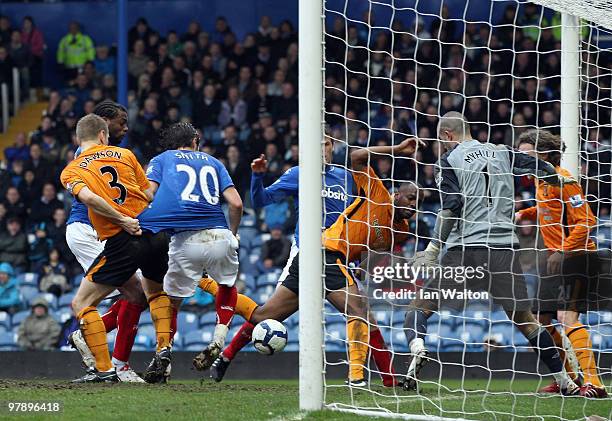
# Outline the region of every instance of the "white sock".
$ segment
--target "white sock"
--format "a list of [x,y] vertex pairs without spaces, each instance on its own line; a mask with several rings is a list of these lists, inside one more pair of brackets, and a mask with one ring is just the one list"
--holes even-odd
[[112,359],[112,363],[114,367],[118,370],[120,370],[125,366],[127,365],[127,362],[121,361],[113,357]]
[[421,338],[416,338],[411,341],[409,348],[410,346],[411,353],[415,354],[425,348],[424,340]]
[[214,333],[213,336],[213,342],[220,346],[220,348],[224,348],[225,340],[229,330],[229,327],[225,325],[218,323],[215,327]]

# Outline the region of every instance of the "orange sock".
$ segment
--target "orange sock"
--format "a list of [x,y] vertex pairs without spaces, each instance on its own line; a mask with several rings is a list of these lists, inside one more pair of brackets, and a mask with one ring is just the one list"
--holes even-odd
[[106,329],[100,315],[95,307],[89,306],[80,311],[77,315],[83,337],[94,357],[96,362],[96,369],[99,371],[108,371],[113,367],[111,360],[107,342]]
[[364,370],[367,356],[369,339],[368,334],[369,330],[367,324],[362,320],[358,318],[349,318],[347,322],[348,351],[349,353],[349,380],[357,380],[364,379]]
[[564,349],[563,340],[559,331],[553,326],[549,326],[545,328],[549,331],[549,332],[553,340],[559,354],[561,361],[563,361],[565,370],[574,381],[577,377],[576,373],[573,372],[573,369]]
[[[258,306],[256,302],[247,296],[242,294],[238,294],[237,299],[235,310],[235,313],[240,315],[242,317],[247,321],[250,321],[251,316],[254,311]],[[205,291],[216,297],[219,288],[217,283],[212,278],[208,277],[206,278],[202,278],[199,284],[200,288]]]
[[165,292],[161,292],[153,295],[148,300],[150,309],[151,317],[156,330],[157,340],[157,351],[159,352],[163,348],[170,346],[171,336],[171,327],[173,315],[173,308],[170,300]]
[[566,334],[571,342],[583,374],[585,384],[589,383],[596,387],[603,387],[598,375],[595,357],[592,349],[592,345],[588,331],[585,326],[578,322],[573,325],[566,328]]

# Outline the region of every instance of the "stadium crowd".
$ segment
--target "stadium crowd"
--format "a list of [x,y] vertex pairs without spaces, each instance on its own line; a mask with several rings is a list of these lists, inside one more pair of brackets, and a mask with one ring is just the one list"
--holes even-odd
[[[420,19],[410,26],[399,20],[392,22],[392,31],[371,28],[376,16],[366,14],[360,22],[354,21],[345,29],[345,20],[330,14],[326,39],[326,119],[335,140],[334,163],[348,163],[347,145],[395,144],[412,134],[429,141],[413,161],[382,156],[372,163],[389,188],[392,180],[415,180],[426,189],[418,221],[413,221],[412,232],[427,238],[438,204],[433,167],[440,153],[435,139],[437,116],[451,110],[462,110],[472,124],[473,136],[479,140],[512,145],[522,131],[537,126],[559,133],[560,96],[560,41],[558,28],[538,29],[523,26],[539,23],[539,8],[528,6],[517,18],[511,6],[497,25],[468,23],[463,31],[455,20],[435,20],[427,25]],[[141,17],[129,31],[129,130],[127,143],[144,165],[161,150],[158,141],[164,127],[187,118],[201,131],[201,149],[223,160],[248,209],[251,160],[263,153],[269,162],[265,184],[270,184],[288,168],[298,164],[298,51],[296,30],[288,20],[275,25],[266,15],[245,39],[237,39],[227,18],[217,17],[214,28],[203,29],[195,20],[184,30],[160,34]],[[72,198],[60,189],[58,173],[73,159],[77,147],[74,130],[77,120],[105,98],[116,100],[116,58],[113,46],[98,45],[76,21],[57,47],[56,60],[66,85],[49,93],[49,104],[36,132],[19,134],[13,146],[5,149],[5,164],[0,171],[0,311],[16,312],[28,308],[18,288],[26,273],[34,275],[37,290],[58,297],[74,289],[82,270],[68,249],[65,239],[66,222]],[[610,118],[610,56],[587,50],[585,70],[591,76],[602,76],[584,92],[592,102],[582,109],[588,123],[583,129],[583,171],[590,176],[587,193],[596,196],[599,217],[610,216],[610,126],[598,126]],[[268,206],[263,212],[249,212],[244,230],[251,231],[249,247],[241,252],[241,272],[250,280],[281,268],[290,245],[283,234],[290,234],[296,221],[292,204]],[[0,79],[11,80],[7,70],[17,63],[27,71],[31,86],[40,86],[44,35],[27,17],[19,30],[7,17],[0,17]],[[533,198],[533,183],[525,178],[517,182],[517,207],[528,206]],[[197,310],[211,301],[204,294],[187,304]],[[535,238],[535,229],[523,228],[520,237]],[[46,311],[32,309],[34,317],[44,317]],[[422,247],[412,238],[407,250]],[[28,301],[36,307],[44,306],[38,301]]]

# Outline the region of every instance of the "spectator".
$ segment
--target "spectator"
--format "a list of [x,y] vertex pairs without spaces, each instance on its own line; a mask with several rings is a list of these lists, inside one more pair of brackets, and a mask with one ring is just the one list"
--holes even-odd
[[38,201],[33,203],[30,215],[30,221],[35,224],[40,223],[51,223],[53,220],[53,214],[56,209],[64,207],[63,203],[56,198],[56,189],[53,183],[48,182],[43,185],[42,195]]
[[11,41],[9,47],[9,53],[13,60],[14,64],[19,70],[22,93],[22,97],[29,92],[30,82],[30,67],[34,61],[28,45],[22,42],[22,36],[20,30],[14,30],[11,35]]
[[60,261],[60,254],[57,248],[52,248],[49,253],[46,263],[42,265],[42,267],[39,273],[41,278],[39,286],[41,291],[50,293],[58,297],[69,289],[66,266]]
[[34,172],[29,169],[25,170],[23,179],[18,186],[18,190],[21,197],[25,205],[29,208],[34,201],[39,197],[41,193],[42,187],[38,180],[35,179]]
[[0,84],[5,83],[12,87],[12,69],[15,65],[13,60],[10,56],[6,47],[1,45],[0,46]]
[[137,20],[136,25],[129,30],[128,35],[128,41],[129,45],[133,47],[136,41],[140,40],[144,42],[148,42],[149,36],[153,31],[150,28],[146,19],[142,17]]
[[4,311],[12,314],[20,310],[21,303],[17,280],[14,276],[14,272],[12,267],[9,263],[0,263],[0,311]]
[[204,129],[209,128],[216,125],[221,111],[221,102],[216,97],[216,91],[214,86],[208,83],[203,90],[203,95],[197,95],[194,107],[193,116],[196,127]]
[[57,63],[63,67],[64,71],[64,78],[66,82],[74,80],[77,75],[79,70],[83,67],[86,62],[94,60],[95,56],[94,44],[89,36],[82,33],[79,23],[72,21],[69,26],[69,33],[64,36],[60,41],[57,52]]
[[73,259],[70,259],[71,253],[66,242],[66,225],[67,217],[65,209],[61,208],[58,208],[54,210],[52,223],[46,225],[47,236],[52,242],[55,248],[58,250],[64,261],[68,262]]
[[133,49],[128,58],[128,71],[132,81],[131,85],[134,86],[140,75],[145,72],[146,68],[149,58],[145,53],[145,42],[139,39],[134,42]]
[[228,89],[228,96],[226,100],[221,103],[221,110],[218,121],[221,126],[226,126],[230,124],[241,127],[246,123],[247,107],[246,103],[240,98],[238,88],[234,86]]
[[27,215],[27,209],[22,199],[18,189],[13,186],[8,188],[6,193],[4,202],[3,203],[6,209],[7,217],[11,218],[18,218],[23,221]]
[[261,252],[260,265],[260,269],[264,272],[268,272],[275,269],[282,268],[288,260],[291,247],[291,242],[283,235],[282,226],[273,226],[270,230],[271,238],[263,244]]
[[26,16],[23,20],[21,34],[22,41],[29,49],[32,59],[32,63],[30,69],[30,86],[34,88],[42,86],[43,59],[44,51],[46,47],[44,43],[44,38],[42,33],[35,25],[32,17]]
[[96,57],[93,62],[96,70],[100,75],[113,74],[115,73],[116,62],[115,57],[110,55],[110,50],[108,46],[104,45],[99,45],[101,46],[96,47]]
[[248,187],[250,184],[250,169],[248,164],[242,159],[239,145],[231,145],[227,147],[226,159],[227,158],[226,167],[234,185],[242,197],[246,197]]
[[50,252],[53,247],[53,243],[51,239],[47,238],[47,234],[45,230],[46,226],[45,222],[34,226],[34,240],[30,245],[30,250],[28,255],[30,262],[30,270],[33,272],[40,272],[42,267],[48,262]]
[[27,143],[25,133],[19,132],[15,138],[13,146],[9,147],[4,150],[4,154],[7,161],[9,165],[15,160],[27,161],[29,158],[29,149],[26,143]]
[[60,332],[60,326],[48,312],[48,303],[44,298],[40,297],[32,301],[32,312],[20,325],[18,331],[18,344],[24,350],[32,351],[45,350],[43,351],[53,350],[56,345]]
[[10,39],[11,33],[12,32],[11,23],[8,17],[3,15],[0,15],[0,45],[6,46],[10,43]]
[[22,272],[27,269],[27,264],[28,244],[26,235],[22,231],[22,227],[20,219],[13,217],[7,219],[7,228],[6,232],[0,233],[0,262],[9,263],[15,271]]
[[45,180],[54,179],[55,174],[51,165],[47,160],[42,157],[42,150],[40,145],[36,144],[32,144],[30,147],[30,158],[26,167],[26,170],[30,170],[34,173],[36,180]]

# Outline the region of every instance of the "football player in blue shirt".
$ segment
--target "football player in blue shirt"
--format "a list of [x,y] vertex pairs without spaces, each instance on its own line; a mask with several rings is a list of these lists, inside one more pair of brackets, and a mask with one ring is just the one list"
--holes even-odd
[[[210,364],[217,358],[223,347],[236,306],[237,292],[234,286],[238,272],[238,240],[236,236],[243,210],[242,201],[226,169],[220,161],[208,154],[197,151],[199,136],[192,124],[180,122],[169,127],[162,136],[162,144],[166,151],[152,159],[147,169],[147,177],[151,184],[150,191],[155,195],[152,203],[138,217],[141,229],[154,232],[167,231],[170,235],[168,271],[159,290],[150,293],[165,291],[171,298],[176,313],[183,299],[193,296],[196,287],[204,272],[208,273],[219,285],[216,297],[217,324],[215,328],[212,341],[204,352]],[[229,206],[229,225],[222,209],[221,196]],[[156,367],[149,366],[147,373],[156,371]],[[145,375],[145,380],[149,381],[149,376]]]
[[[137,333],[137,328],[141,312],[147,307],[138,275],[134,275],[126,284],[119,289],[121,296],[102,317],[108,331],[118,328],[113,352],[112,361],[120,381],[140,383],[144,382],[129,366],[128,361]],[[67,223],[66,232],[66,239],[68,246],[85,272],[94,260],[104,250],[104,242],[99,242],[97,234],[90,222],[86,205],[74,199]],[[110,100],[106,100],[99,103],[92,112],[106,120],[109,127],[109,144],[118,146],[128,130],[128,123],[127,110],[121,105]],[[82,336],[79,328],[69,336],[69,340],[73,347],[79,351],[86,367],[94,367],[95,361]],[[75,157],[80,154],[80,148],[75,152]],[[109,297],[117,295],[113,292]]]

